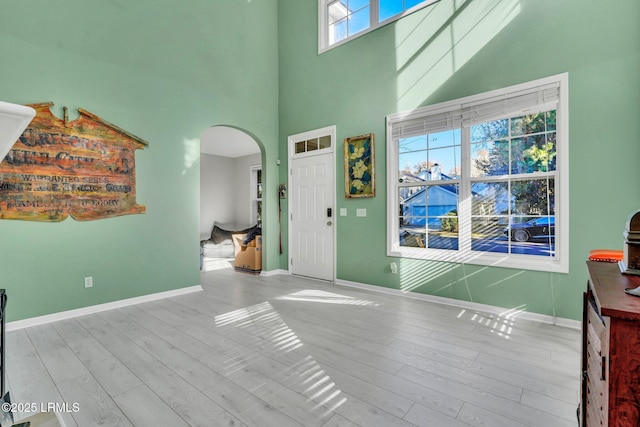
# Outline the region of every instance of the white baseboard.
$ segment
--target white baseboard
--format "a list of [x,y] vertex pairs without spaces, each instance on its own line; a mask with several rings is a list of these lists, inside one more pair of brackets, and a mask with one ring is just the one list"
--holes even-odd
[[276,269],[278,270],[264,271],[264,269],[261,273],[261,276],[270,277],[268,276],[283,275],[290,275],[289,271],[288,270],[280,269]]
[[494,314],[505,317],[517,318],[574,329],[581,329],[581,322],[576,320],[560,318],[546,315],[518,310],[512,310],[501,307],[478,303],[460,300],[413,292],[401,291],[401,290],[339,279],[334,282],[338,285],[352,287],[381,293],[417,299],[468,309],[477,310]]
[[53,322],[114,309],[152,301],[196,292],[204,290],[201,285],[194,286],[130,298],[81,308],[15,321],[6,323],[6,331],[12,331]]

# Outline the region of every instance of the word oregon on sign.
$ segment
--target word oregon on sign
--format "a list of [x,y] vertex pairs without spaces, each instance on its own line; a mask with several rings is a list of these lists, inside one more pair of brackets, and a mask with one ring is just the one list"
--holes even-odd
[[30,104],[36,111],[36,116],[0,164],[0,218],[52,222],[64,220],[69,215],[78,220],[92,220],[145,212],[145,207],[136,203],[135,150],[149,146],[147,142],[84,110],[78,109],[80,118],[68,122],[66,107],[64,120],[56,117],[49,111],[53,103]]

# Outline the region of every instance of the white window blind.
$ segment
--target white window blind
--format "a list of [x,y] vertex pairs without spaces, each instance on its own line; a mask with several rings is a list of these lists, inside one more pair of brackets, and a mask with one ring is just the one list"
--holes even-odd
[[391,124],[391,134],[394,140],[422,135],[431,132],[436,132],[486,122],[510,115],[525,114],[531,114],[552,108],[559,102],[559,83],[553,83],[546,85],[508,93],[488,99],[457,105],[443,111],[413,113],[399,118]]
[[[568,74],[561,74],[534,81],[387,116],[387,252],[389,256],[559,272],[568,272],[568,201]],[[436,164],[445,169],[444,174],[435,179],[430,168]]]

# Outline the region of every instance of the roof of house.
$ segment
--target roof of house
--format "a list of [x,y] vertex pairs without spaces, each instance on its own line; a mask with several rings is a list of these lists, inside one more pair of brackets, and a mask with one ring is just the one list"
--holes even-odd
[[[453,195],[457,195],[458,193],[456,185],[452,184],[442,184],[444,185],[429,186],[425,186],[420,190],[414,193],[404,200],[403,199],[403,203],[406,203],[420,195],[424,193],[427,188],[437,188],[452,194]],[[404,174],[403,177],[403,182],[425,182],[428,181],[417,176],[410,174]],[[445,174],[441,174],[441,181],[445,181],[453,179],[451,177]]]

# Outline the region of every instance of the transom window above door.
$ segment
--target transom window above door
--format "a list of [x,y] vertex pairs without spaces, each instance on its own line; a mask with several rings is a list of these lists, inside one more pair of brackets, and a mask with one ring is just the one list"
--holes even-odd
[[319,49],[320,53],[389,23],[440,0],[319,0]]
[[300,154],[324,149],[331,148],[331,137],[327,135],[328,136],[323,136],[294,142],[294,154]]

